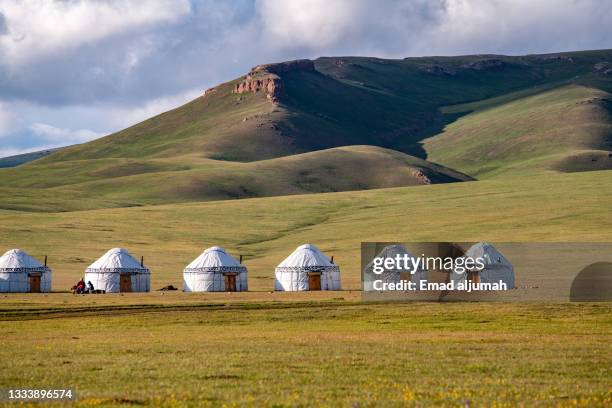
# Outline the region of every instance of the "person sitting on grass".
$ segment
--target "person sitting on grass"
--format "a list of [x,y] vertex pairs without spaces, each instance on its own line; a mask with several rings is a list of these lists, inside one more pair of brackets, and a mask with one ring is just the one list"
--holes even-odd
[[87,288],[89,293],[93,293],[94,289],[94,287],[91,281],[88,281],[87,284]]
[[76,292],[77,294],[81,294],[85,292],[86,288],[86,286],[84,280],[81,278],[77,284],[76,287]]

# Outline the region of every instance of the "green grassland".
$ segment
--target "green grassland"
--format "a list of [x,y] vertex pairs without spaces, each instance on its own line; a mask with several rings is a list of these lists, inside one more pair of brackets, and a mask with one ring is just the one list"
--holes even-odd
[[[336,259],[343,269],[342,282],[346,289],[360,288],[359,259],[360,241],[468,241],[472,240],[509,241],[561,241],[606,242],[610,240],[612,189],[611,171],[592,172],[541,174],[537,176],[493,179],[483,181],[363,191],[165,205],[66,212],[33,212],[0,210],[0,248],[21,248],[38,257],[49,254],[49,261],[54,270],[54,287],[58,290],[65,289],[82,274],[83,269],[111,247],[126,247],[137,256],[144,255],[146,263],[151,267],[153,289],[169,284],[181,285],[181,270],[205,248],[219,244],[235,255],[242,254],[250,271],[250,287],[254,290],[272,289],[273,268],[298,245],[310,241]],[[28,199],[36,204],[35,194]]]
[[[196,201],[202,201],[324,192],[344,191],[462,181],[473,179],[461,173],[397,151],[371,146],[349,146],[247,163],[202,159],[192,160],[191,165],[180,164],[168,159],[147,160],[125,159],[101,159],[80,161],[82,165],[75,169],[75,161],[48,164],[42,174],[40,166],[32,165],[6,170],[5,175],[9,177],[1,189],[7,198],[0,202],[0,208],[24,210],[71,210]],[[46,199],[32,200],[27,197],[27,190]],[[51,197],[65,197],[63,206]],[[10,175],[20,176],[11,180]]]
[[249,308],[227,306],[186,310],[165,309],[61,316],[46,320],[26,313],[18,318],[0,317],[3,345],[0,351],[1,361],[12,361],[0,367],[0,387],[73,387],[77,393],[76,406],[338,406],[562,406],[603,407],[612,404],[610,385],[612,309],[608,304],[423,304],[415,303],[375,304],[346,302],[312,305],[291,302],[281,304],[251,303]]

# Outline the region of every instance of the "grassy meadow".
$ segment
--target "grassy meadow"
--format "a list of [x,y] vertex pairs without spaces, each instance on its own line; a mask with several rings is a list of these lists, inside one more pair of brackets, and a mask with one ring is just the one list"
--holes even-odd
[[334,257],[342,269],[342,286],[355,291],[360,288],[360,242],[365,241],[464,241],[477,240],[500,241],[561,241],[606,242],[610,240],[612,191],[611,172],[602,171],[564,174],[555,173],[471,182],[363,191],[138,207],[65,212],[42,212],[0,211],[0,248],[21,248],[36,257],[49,256],[49,265],[53,268],[54,290],[66,290],[77,280],[87,266],[109,249],[118,246],[127,248],[136,257],[143,256],[152,273],[152,289],[170,284],[181,286],[183,268],[207,247],[220,244],[235,256],[242,254],[249,269],[251,290],[272,290],[274,267],[300,244],[310,242]]
[[[0,295],[0,332],[2,336],[0,387],[72,387],[78,393],[74,406],[126,407],[135,406],[185,407],[212,406],[564,406],[603,407],[611,405],[612,308],[608,303],[578,304],[546,302],[383,303],[362,301],[360,290],[360,242],[365,241],[469,240],[610,242],[612,187],[610,171],[570,173],[549,172],[524,176],[507,176],[479,181],[363,191],[71,211],[65,209],[100,205],[95,196],[82,203],[72,195],[50,194],[49,190],[17,189],[2,202],[31,203],[31,210],[0,210],[0,247],[19,247],[39,258],[49,255],[55,291],[67,290],[82,274],[85,267],[111,247],[126,247],[152,269],[152,289],[171,284],[181,287],[181,270],[207,246],[224,245],[233,255],[244,254],[252,293],[189,293],[175,292],[76,296],[68,293]],[[273,268],[299,244],[312,241],[341,265],[343,292],[273,293]]]
[[466,303],[460,304],[418,303],[372,304],[333,301],[315,304],[293,303],[276,304],[252,302],[242,307],[195,308],[191,310],[153,309],[137,313],[128,310],[80,315],[68,314],[44,318],[23,312],[19,317],[0,316],[2,336],[1,361],[11,361],[0,366],[0,387],[22,386],[73,387],[79,396],[74,406],[289,406],[564,406],[603,407],[612,404],[611,382],[612,372],[612,307],[608,304],[508,304]]

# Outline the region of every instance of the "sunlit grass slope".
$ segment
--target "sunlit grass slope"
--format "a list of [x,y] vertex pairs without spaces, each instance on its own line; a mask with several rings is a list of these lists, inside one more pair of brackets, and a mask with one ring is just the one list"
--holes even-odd
[[201,159],[195,160],[189,165],[162,159],[144,161],[133,159],[107,159],[83,160],[80,167],[74,168],[74,162],[61,162],[44,165],[45,171],[41,174],[41,165],[6,170],[6,175],[20,175],[15,179],[8,178],[0,189],[3,194],[0,208],[9,209],[44,211],[86,209],[197,201],[202,201],[340,191],[467,181],[472,179],[461,173],[397,151],[371,146],[350,146],[246,163]]
[[423,141],[429,159],[481,178],[485,178],[507,174],[527,174],[539,171],[578,171],[612,169],[612,99],[609,93],[595,89],[574,85],[567,85],[543,91],[504,102],[496,98],[489,101],[449,107],[444,110],[448,114],[467,113],[446,126],[442,133]]
[[181,285],[181,270],[206,247],[219,244],[235,255],[243,254],[250,273],[250,287],[254,290],[272,289],[273,268],[297,246],[306,242],[314,243],[329,255],[333,255],[342,268],[342,281],[345,288],[359,289],[360,285],[359,258],[361,241],[436,241],[440,240],[469,241],[611,241],[612,172],[602,171],[496,179],[474,182],[338,193],[303,195],[186,204],[57,213],[35,213],[0,210],[0,249],[21,248],[38,257],[49,255],[49,261],[54,270],[54,287],[59,290],[67,288],[91,262],[113,247],[126,247],[137,256],[144,255],[145,261],[153,270],[153,289],[169,284]]

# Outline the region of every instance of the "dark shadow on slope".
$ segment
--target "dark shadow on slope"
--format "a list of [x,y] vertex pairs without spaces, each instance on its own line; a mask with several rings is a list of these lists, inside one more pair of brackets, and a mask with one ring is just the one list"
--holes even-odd
[[420,158],[424,160],[428,160],[428,154],[423,145],[423,141],[428,138],[441,134],[446,126],[456,121],[462,117],[472,112],[473,111],[467,111],[458,113],[444,114],[438,111],[432,123],[428,126],[414,135],[408,140],[406,145],[402,146],[399,150],[403,151],[409,154]]
[[551,169],[567,173],[608,170],[612,170],[612,151],[584,151],[568,155],[553,165]]

